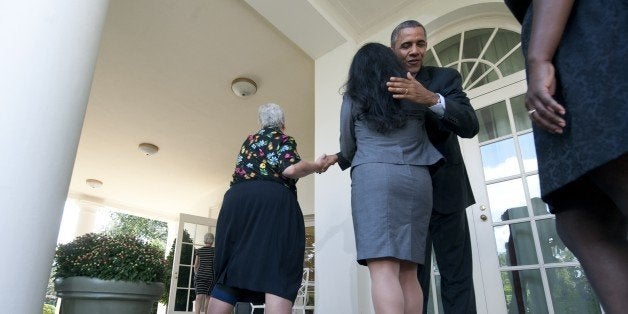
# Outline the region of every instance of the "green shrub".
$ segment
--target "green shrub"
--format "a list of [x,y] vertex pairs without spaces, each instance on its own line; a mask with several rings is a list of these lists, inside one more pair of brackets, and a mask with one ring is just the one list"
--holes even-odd
[[162,250],[131,235],[111,235],[90,233],[79,237],[68,243],[59,245],[55,254],[54,263],[55,269],[54,278],[64,278],[78,276],[97,278],[105,280],[117,280],[135,282],[164,282],[166,269],[166,264]]
[[43,307],[43,314],[54,314],[55,312],[55,306],[48,304],[44,304]]

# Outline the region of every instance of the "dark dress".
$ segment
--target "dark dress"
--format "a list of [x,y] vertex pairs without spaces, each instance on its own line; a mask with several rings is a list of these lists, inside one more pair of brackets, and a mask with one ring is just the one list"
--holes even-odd
[[293,301],[301,284],[305,244],[304,219],[296,197],[296,180],[284,177],[281,173],[288,167],[299,162],[300,158],[296,150],[296,143],[293,138],[284,134],[278,129],[267,128],[249,136],[242,145],[237,161],[230,189],[225,194],[217,223],[216,236],[216,266],[217,283],[232,288],[238,288],[237,300],[243,302],[263,302],[265,292]]
[[[556,98],[566,109],[565,119],[567,124],[562,135],[555,135],[534,126],[534,131],[542,198],[551,204],[551,193],[572,182],[591,170],[623,155],[628,149],[628,122],[628,38],[624,33],[628,28],[628,2],[620,0],[576,0],[554,59],[558,84]],[[532,20],[532,9],[531,4],[523,20],[522,41],[523,53],[527,53]]]
[[213,247],[204,246],[194,251],[195,259],[198,255],[200,261],[199,264],[199,271],[195,275],[195,288],[196,294],[203,294],[208,295],[212,291],[214,284],[215,280],[214,271],[214,263],[215,251]]

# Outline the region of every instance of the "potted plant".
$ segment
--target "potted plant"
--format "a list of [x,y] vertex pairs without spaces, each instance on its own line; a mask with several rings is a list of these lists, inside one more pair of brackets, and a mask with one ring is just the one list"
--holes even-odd
[[166,264],[162,250],[131,235],[112,235],[91,233],[76,238],[70,243],[58,245],[54,259],[54,266],[55,288],[58,297],[62,298],[60,311],[64,314],[83,313],[97,314],[102,313],[131,313],[135,314],[150,313],[154,303],[163,293]]

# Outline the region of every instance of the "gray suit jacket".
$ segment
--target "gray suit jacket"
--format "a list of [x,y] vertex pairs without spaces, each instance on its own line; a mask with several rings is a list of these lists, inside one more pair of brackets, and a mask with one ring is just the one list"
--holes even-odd
[[452,69],[427,66],[423,66],[415,78],[430,91],[441,94],[445,99],[445,114],[441,119],[429,109],[426,118],[426,127],[429,138],[438,151],[442,153],[446,160],[442,166],[432,172],[432,176],[434,196],[434,211],[445,214],[463,210],[475,202],[461,153],[457,137],[471,138],[477,134],[479,130],[478,120],[468,98],[462,89],[462,80],[460,74]]
[[433,165],[443,157],[429,141],[425,129],[425,117],[427,110],[415,104],[402,102],[401,106],[406,108],[408,119],[403,127],[385,134],[379,133],[368,127],[367,123],[356,110],[356,105],[350,97],[344,94],[340,117],[340,145],[342,157],[354,167],[366,163],[382,163],[416,165]]

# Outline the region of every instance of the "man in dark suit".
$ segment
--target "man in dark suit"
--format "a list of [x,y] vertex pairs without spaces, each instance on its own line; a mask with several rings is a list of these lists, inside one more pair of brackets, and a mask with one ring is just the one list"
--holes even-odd
[[[409,20],[398,25],[393,31],[391,37],[391,48],[409,73],[406,78],[391,78],[387,86],[394,98],[405,99],[429,108],[426,126],[430,140],[446,159],[445,163],[432,171],[433,191],[433,211],[431,216],[426,249],[433,245],[441,277],[441,290],[444,313],[476,313],[476,309],[472,273],[472,260],[469,229],[465,209],[475,202],[462,157],[457,137],[471,138],[477,134],[479,130],[477,118],[468,98],[462,89],[462,80],[460,75],[455,69],[426,66],[422,66],[427,44],[425,28],[417,21]],[[431,262],[431,252],[428,248],[424,266],[419,269],[419,279],[423,292],[425,314],[427,311]]]

